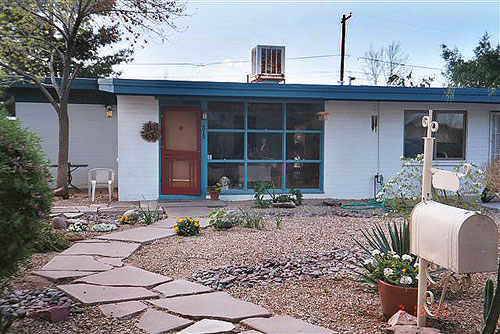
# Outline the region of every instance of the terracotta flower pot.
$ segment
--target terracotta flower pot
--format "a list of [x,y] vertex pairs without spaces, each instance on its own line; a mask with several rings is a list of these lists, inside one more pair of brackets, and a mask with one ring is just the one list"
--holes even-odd
[[417,308],[418,288],[407,288],[394,285],[378,280],[378,288],[381,306],[382,311],[385,317],[388,319],[399,310],[403,310],[410,314],[416,315]]
[[210,199],[213,200],[219,200],[219,196],[220,192],[212,190],[209,190]]

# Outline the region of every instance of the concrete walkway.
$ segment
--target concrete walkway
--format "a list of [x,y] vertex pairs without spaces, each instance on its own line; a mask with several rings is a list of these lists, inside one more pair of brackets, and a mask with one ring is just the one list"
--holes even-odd
[[[151,225],[103,235],[96,238],[76,243],[66,250],[57,255],[35,274],[57,281],[72,279],[70,284],[58,285],[58,288],[85,305],[98,305],[104,316],[114,317],[118,320],[139,317],[137,327],[149,333],[177,332],[182,333],[233,333],[239,330],[236,325],[250,329],[249,333],[316,333],[320,334],[333,333],[330,330],[312,325],[301,320],[285,316],[274,316],[267,310],[257,305],[237,299],[224,292],[216,292],[205,286],[185,280],[177,280],[132,266],[123,266],[122,261],[143,245],[163,238],[174,237],[172,217]],[[188,212],[193,216],[200,216],[193,207],[186,205],[176,209],[169,207],[170,217],[183,215]],[[208,220],[203,218],[199,225],[208,228]],[[200,211],[203,216],[210,209]]]

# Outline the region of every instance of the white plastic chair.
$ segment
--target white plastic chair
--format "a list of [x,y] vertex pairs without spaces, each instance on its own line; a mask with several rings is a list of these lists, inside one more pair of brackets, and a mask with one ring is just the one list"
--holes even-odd
[[91,202],[95,202],[95,197],[96,189],[100,185],[108,188],[109,202],[111,202],[113,193],[114,185],[114,170],[109,168],[94,168],[89,171],[88,178],[88,187],[89,197],[91,198]]

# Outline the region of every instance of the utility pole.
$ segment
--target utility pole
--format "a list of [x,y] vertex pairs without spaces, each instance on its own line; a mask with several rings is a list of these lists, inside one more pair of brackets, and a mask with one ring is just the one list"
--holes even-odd
[[339,82],[342,86],[344,83],[344,71],[345,53],[345,49],[346,29],[346,21],[352,17],[352,13],[349,13],[349,15],[343,14],[341,21],[342,27],[341,51],[341,62],[340,67],[341,65],[340,72],[340,80]]

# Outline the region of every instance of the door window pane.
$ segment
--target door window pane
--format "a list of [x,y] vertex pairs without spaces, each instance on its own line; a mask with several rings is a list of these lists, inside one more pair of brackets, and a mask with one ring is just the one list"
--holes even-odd
[[320,104],[311,104],[291,103],[287,103],[287,129],[292,130],[321,130],[321,124],[316,113],[323,111],[323,106]]
[[282,134],[278,133],[248,133],[248,160],[282,160]]
[[282,188],[282,163],[248,163],[248,175],[247,179],[248,185],[247,184],[248,189],[253,189],[256,183],[260,181],[265,181],[272,182],[277,190]]
[[244,177],[244,164],[236,163],[210,163],[208,166],[208,185],[213,185],[218,182],[223,185],[223,190],[232,189],[243,189]]
[[250,129],[260,129],[279,130],[283,129],[283,105],[279,103],[249,103],[248,112],[248,125]]
[[208,135],[208,154],[212,155],[212,159],[244,159],[244,133],[216,133],[210,132]]
[[244,104],[240,102],[208,102],[208,127],[211,129],[244,129]]
[[287,152],[287,160],[320,160],[320,133],[298,133],[288,133],[287,136],[286,148]]
[[440,112],[436,114],[436,120],[439,124],[439,129],[436,135],[436,150],[435,154],[436,158],[447,159],[465,159],[464,146],[465,133],[464,129],[465,125],[465,114],[461,112],[455,112],[451,113],[447,112]]
[[320,163],[303,163],[297,162],[295,163],[286,163],[286,189],[320,189]]

